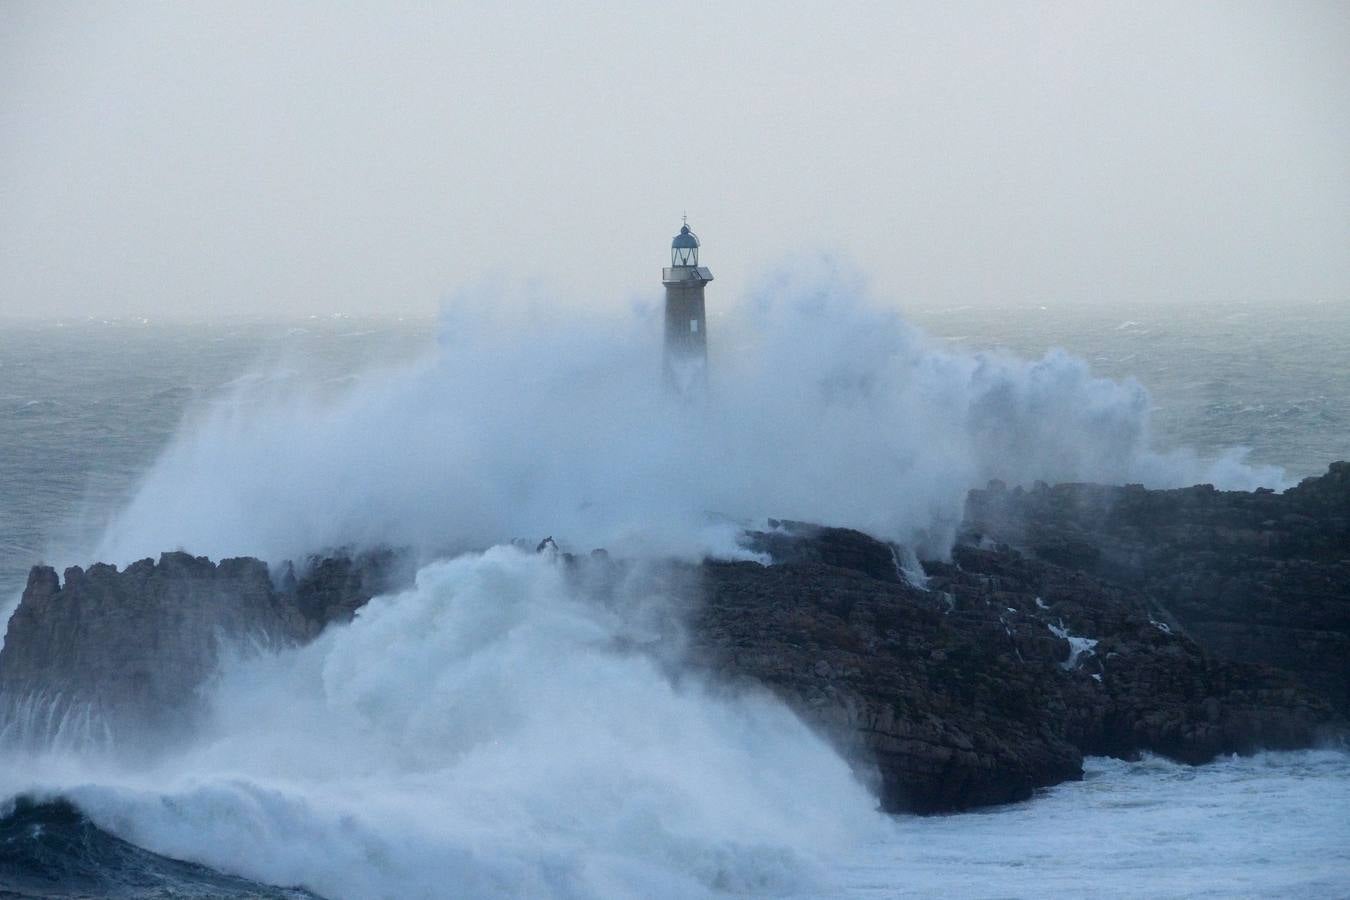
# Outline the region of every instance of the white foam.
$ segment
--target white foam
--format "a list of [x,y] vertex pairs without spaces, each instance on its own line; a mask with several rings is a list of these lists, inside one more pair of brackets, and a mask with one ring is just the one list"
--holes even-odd
[[892,545],[892,555],[898,576],[911,586],[921,590],[928,590],[929,579],[912,547],[905,545]]
[[607,605],[587,600],[570,589],[560,561],[503,547],[423,568],[409,593],[373,600],[350,626],[332,629],[307,648],[235,663],[215,689],[213,718],[191,747],[145,772],[106,771],[87,759],[70,772],[52,761],[5,767],[0,786],[11,793],[36,784],[68,790],[101,826],[154,851],[277,884],[303,884],[331,897],[665,896],[795,890],[820,879],[827,858],[880,834],[874,800],[835,753],[781,704],[761,693],[713,693],[688,674],[673,682],[657,659],[623,649],[621,639],[665,627],[651,619],[671,608],[659,572],[632,578]]
[[1070,646],[1070,656],[1059,665],[1068,672],[1074,670],[1082,656],[1093,653],[1098,640],[1075,635],[1072,634],[1065,629],[1061,621],[1058,625],[1047,623],[1047,628],[1058,637],[1067,640]]

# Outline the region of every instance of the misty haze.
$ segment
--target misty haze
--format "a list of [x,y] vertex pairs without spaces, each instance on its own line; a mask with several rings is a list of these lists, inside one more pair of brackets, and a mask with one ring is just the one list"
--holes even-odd
[[1350,894],[1350,12],[1340,4],[940,4],[344,7],[299,3],[171,6],[10,3],[0,13],[0,891],[18,897],[1282,897]]

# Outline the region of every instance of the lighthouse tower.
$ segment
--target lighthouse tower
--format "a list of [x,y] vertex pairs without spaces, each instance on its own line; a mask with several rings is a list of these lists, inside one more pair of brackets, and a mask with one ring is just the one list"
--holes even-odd
[[695,397],[706,391],[708,381],[707,340],[704,288],[714,278],[708,268],[699,266],[699,240],[685,223],[672,242],[670,267],[663,268],[662,282],[665,287],[665,326],[663,371],[667,388],[679,397]]

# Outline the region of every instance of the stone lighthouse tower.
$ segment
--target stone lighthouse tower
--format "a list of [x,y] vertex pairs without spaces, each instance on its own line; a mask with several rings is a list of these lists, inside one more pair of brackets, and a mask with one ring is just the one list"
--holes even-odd
[[665,287],[665,326],[663,371],[667,389],[680,396],[693,397],[706,391],[708,381],[707,340],[704,288],[714,278],[708,268],[699,266],[699,241],[686,222],[672,241],[671,266],[663,269],[663,283]]

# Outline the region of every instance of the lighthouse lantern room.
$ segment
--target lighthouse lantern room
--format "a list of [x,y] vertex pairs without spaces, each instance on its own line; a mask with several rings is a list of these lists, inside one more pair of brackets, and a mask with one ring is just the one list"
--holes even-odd
[[671,266],[663,269],[663,284],[665,288],[665,333],[663,363],[664,377],[668,390],[680,397],[694,397],[706,391],[708,378],[706,317],[704,291],[706,284],[714,279],[709,269],[698,265],[700,242],[686,222],[671,242]]

